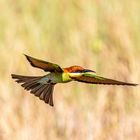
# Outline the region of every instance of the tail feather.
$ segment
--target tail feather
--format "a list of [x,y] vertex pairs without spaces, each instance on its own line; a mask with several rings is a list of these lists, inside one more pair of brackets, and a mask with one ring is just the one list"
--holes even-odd
[[42,77],[43,76],[39,76],[33,77],[35,76],[31,77],[33,76],[24,76],[13,74],[11,75],[13,79],[17,79],[15,81],[18,83],[22,83],[21,86],[26,90],[30,90],[30,94],[31,93],[38,97],[42,100],[44,100],[44,102],[52,106],[54,105],[53,102],[53,93],[54,85],[56,84],[51,83],[43,84],[38,82]]

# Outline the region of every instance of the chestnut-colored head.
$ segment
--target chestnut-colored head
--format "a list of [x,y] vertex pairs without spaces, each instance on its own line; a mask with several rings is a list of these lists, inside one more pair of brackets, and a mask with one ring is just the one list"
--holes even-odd
[[72,66],[70,67],[64,68],[64,72],[75,73],[79,73],[92,72],[96,72],[88,69],[86,69],[82,68],[84,67],[78,66]]

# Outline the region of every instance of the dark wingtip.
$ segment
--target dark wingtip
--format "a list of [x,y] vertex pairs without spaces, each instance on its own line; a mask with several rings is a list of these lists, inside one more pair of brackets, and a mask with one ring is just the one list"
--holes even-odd
[[138,86],[140,84],[130,83],[125,83],[121,85],[130,86]]
[[22,54],[26,57],[28,57],[28,55],[24,54]]
[[132,83],[128,83],[124,84],[124,85],[128,86],[126,85],[131,86],[138,86],[140,84]]
[[89,69],[85,69],[82,71],[86,72],[90,72],[97,73],[94,71]]
[[138,86],[140,84],[134,84],[131,86]]
[[31,57],[25,54],[23,55],[28,59],[26,60],[30,61],[29,57]]
[[16,79],[16,75],[15,74],[11,74],[11,77],[14,79]]
[[27,57],[29,56],[26,54],[22,54]]
[[[32,57],[25,54],[24,55],[31,65],[31,66],[35,67],[31,60],[32,58]],[[34,59],[35,59],[35,58],[34,57]]]

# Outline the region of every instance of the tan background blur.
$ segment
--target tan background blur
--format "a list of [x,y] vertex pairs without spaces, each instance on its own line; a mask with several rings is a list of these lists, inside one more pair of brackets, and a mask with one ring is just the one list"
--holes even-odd
[[31,67],[23,55],[24,53],[38,58],[57,63],[64,67],[77,64],[97,71],[97,74],[103,76],[119,80],[140,83],[140,0],[107,0],[105,1],[99,0],[29,0],[0,0],[0,89],[0,140],[85,140],[140,140],[140,87],[104,86],[99,86],[73,82],[66,84],[62,84],[56,85],[54,93],[54,108],[49,106],[34,96],[30,94],[12,80],[10,74],[13,73],[27,75],[41,75],[46,74],[42,71]]

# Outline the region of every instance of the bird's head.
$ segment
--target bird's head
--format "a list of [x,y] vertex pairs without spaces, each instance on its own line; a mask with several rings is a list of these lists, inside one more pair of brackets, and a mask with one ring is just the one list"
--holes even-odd
[[84,73],[93,72],[95,73],[95,71],[88,69],[84,69],[83,67],[79,66],[70,66],[72,67],[65,68],[66,73],[67,72],[72,76],[80,76],[84,74]]

